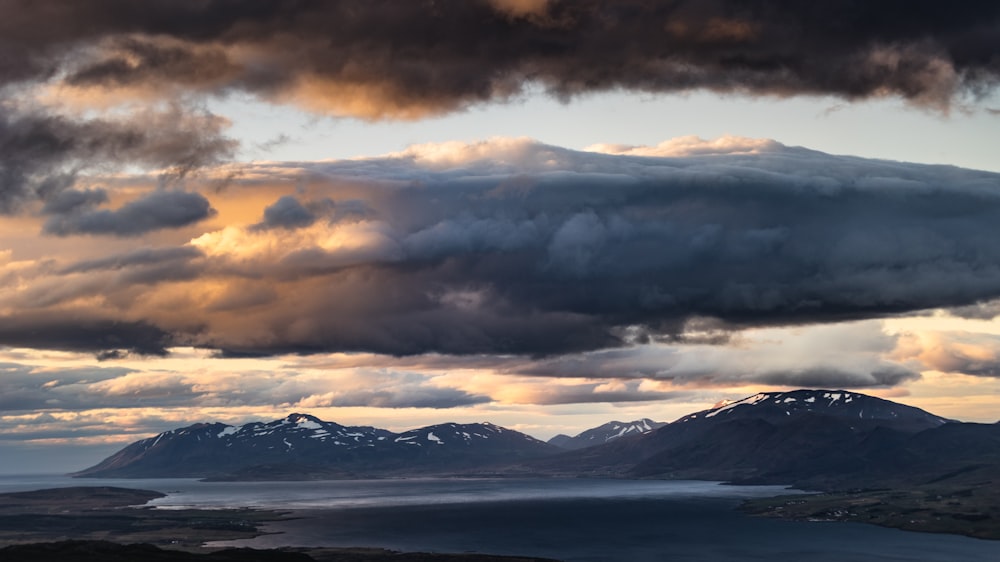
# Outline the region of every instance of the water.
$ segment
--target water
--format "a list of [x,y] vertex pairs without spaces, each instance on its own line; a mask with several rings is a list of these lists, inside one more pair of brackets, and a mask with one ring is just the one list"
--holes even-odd
[[160,490],[169,495],[150,503],[162,509],[252,507],[293,511],[297,519],[267,524],[268,536],[217,544],[259,547],[294,546],[367,546],[409,551],[466,552],[544,556],[572,562],[717,561],[771,560],[850,561],[935,561],[948,562],[1000,560],[1000,543],[955,536],[915,533],[858,524],[780,521],[746,516],[735,509],[743,499],[789,493],[780,487],[738,487],[698,481],[644,481],[572,479],[419,479],[270,483],[248,482],[205,483],[186,479],[102,480],[36,476],[32,477],[0,477],[0,492],[70,485],[109,485]]

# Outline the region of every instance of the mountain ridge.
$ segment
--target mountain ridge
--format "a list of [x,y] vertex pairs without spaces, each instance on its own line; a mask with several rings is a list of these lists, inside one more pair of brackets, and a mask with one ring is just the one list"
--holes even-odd
[[664,426],[667,422],[657,422],[647,418],[626,422],[612,421],[584,431],[572,437],[562,434],[557,435],[548,440],[547,443],[566,449],[573,450],[601,444],[627,436],[644,434]]
[[[219,423],[198,423],[133,443],[98,464],[74,474],[83,477],[190,477],[237,480],[352,478],[422,475],[521,476],[541,475],[643,478],[685,478],[749,483],[792,484],[819,489],[896,479],[908,473],[931,481],[975,463],[1000,466],[1000,424],[964,424],[919,409],[855,392],[823,389],[760,393],[736,401],[726,401],[662,425],[645,419],[634,422],[610,422],[578,434],[598,443],[568,450],[516,431],[486,422],[473,424],[443,423],[397,433],[369,426],[345,426],[296,412],[278,420],[232,426]],[[966,444],[955,451],[955,442]]]
[[407,470],[450,470],[474,468],[501,460],[527,459],[554,452],[558,449],[528,435],[487,422],[468,424],[444,423],[398,433],[369,426],[347,426],[321,420],[309,414],[293,413],[281,419],[268,422],[252,422],[238,426],[216,423],[198,423],[165,432],[133,443],[93,466],[72,474],[79,477],[184,477],[227,478],[235,474],[259,477],[263,466],[291,477],[299,466],[305,474],[347,477]]

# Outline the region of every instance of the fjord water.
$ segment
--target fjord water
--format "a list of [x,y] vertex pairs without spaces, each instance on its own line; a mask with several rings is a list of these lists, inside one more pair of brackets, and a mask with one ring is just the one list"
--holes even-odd
[[735,509],[743,499],[789,493],[780,487],[727,486],[703,481],[651,481],[576,479],[416,479],[306,482],[201,482],[184,479],[71,479],[63,477],[0,477],[0,492],[72,485],[109,485],[159,490],[169,495],[150,503],[162,509],[245,507],[294,511],[296,519],[268,524],[268,534],[252,539],[217,544],[263,548],[282,546],[369,546],[409,551],[474,552],[544,556],[572,562],[621,561],[691,561],[800,560],[821,561],[979,561],[1000,559],[1000,543],[955,536],[914,533],[865,525],[827,522],[797,522],[748,517]]

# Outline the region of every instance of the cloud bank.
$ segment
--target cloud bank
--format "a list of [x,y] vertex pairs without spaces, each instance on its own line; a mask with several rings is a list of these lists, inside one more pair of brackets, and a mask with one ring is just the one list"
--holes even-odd
[[[64,116],[39,108],[26,109],[8,102],[0,94],[0,213],[7,214],[22,211],[25,206],[37,200],[46,201],[44,212],[58,215],[107,202],[107,194],[101,189],[73,189],[82,173],[136,166],[163,170],[164,177],[182,178],[193,170],[218,163],[231,157],[236,147],[236,142],[223,136],[224,120],[210,114],[192,112],[175,106],[161,110],[152,109],[137,111],[125,116],[85,119]],[[106,222],[98,218],[87,225],[79,224],[80,217],[75,217],[63,226],[55,225],[56,232],[95,229],[95,222]]]
[[[0,343],[30,347],[115,348],[96,328],[112,321],[143,330],[114,330],[120,349],[147,352],[175,345],[203,346],[232,355],[361,351],[393,355],[426,353],[552,355],[655,342],[725,341],[726,331],[763,326],[826,323],[971,304],[1000,296],[1000,248],[993,244],[1000,219],[1000,174],[836,156],[769,143],[753,150],[680,157],[645,157],[572,151],[519,138],[477,143],[418,146],[388,157],[313,163],[261,164],[233,191],[263,189],[270,176],[301,195],[281,196],[262,209],[259,222],[210,231],[186,244],[61,265],[8,265],[3,273],[9,282],[0,294]],[[909,372],[887,372],[872,385],[904,380]],[[23,325],[49,326],[53,321],[59,330],[20,331]]]
[[6,0],[0,4],[0,45],[8,55],[0,65],[0,81],[11,84],[49,82],[79,96],[172,96],[182,93],[224,94],[241,90],[278,103],[291,102],[317,111],[368,118],[415,118],[518,96],[529,85],[538,85],[561,99],[589,92],[622,89],[657,93],[703,90],[754,95],[832,95],[851,100],[879,96],[892,96],[944,109],[960,97],[977,97],[997,87],[1000,7],[986,0],[956,4],[933,0],[804,3],[787,0],[748,3],[729,0],[686,2],[567,0],[425,0],[401,3],[388,0],[265,3],[254,0],[147,1],[141,11],[125,0],[97,0],[84,5],[63,0],[44,0],[28,3]]

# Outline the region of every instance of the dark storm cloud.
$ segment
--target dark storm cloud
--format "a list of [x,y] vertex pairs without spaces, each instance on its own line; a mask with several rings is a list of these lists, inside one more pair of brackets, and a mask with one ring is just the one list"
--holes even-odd
[[966,304],[996,296],[1000,282],[1000,249],[992,243],[1000,220],[1000,175],[984,172],[825,155],[802,149],[781,148],[763,154],[680,158],[635,158],[582,153],[527,143],[512,147],[494,147],[493,157],[438,165],[415,154],[381,161],[347,161],[313,166],[316,175],[367,183],[375,217],[337,236],[362,236],[368,243],[360,247],[322,249],[298,238],[296,251],[227,259],[225,253],[212,259],[218,271],[247,278],[264,275],[276,280],[282,306],[255,311],[258,325],[273,325],[272,342],[244,340],[238,331],[210,332],[205,344],[235,352],[360,350],[403,355],[427,352],[552,354],[675,337],[689,331],[691,319],[719,318],[715,326],[742,327],[839,321]]
[[[683,333],[690,318],[719,318],[730,327],[835,321],[971,303],[997,294],[1000,282],[1000,250],[990,242],[1000,220],[1000,176],[991,173],[831,156],[802,149],[781,149],[761,155],[647,159],[580,153],[539,145],[525,145],[494,158],[430,170],[406,158],[315,165],[317,175],[362,178],[375,182],[409,176],[421,179],[410,186],[386,188],[372,185],[371,198],[381,220],[370,223],[378,241],[362,250],[291,252],[277,264],[261,262],[246,272],[299,281],[283,312],[310,329],[285,351],[348,349],[404,354],[437,351],[457,353],[550,353],[589,349]],[[235,341],[220,335],[219,348]]]
[[812,3],[789,0],[622,1],[558,0],[528,4],[501,0],[337,1],[262,2],[258,0],[146,1],[139,10],[128,0],[97,0],[84,4],[67,0],[43,0],[27,3],[6,0],[0,4],[0,48],[10,55],[0,61],[0,80],[11,83],[47,79],[64,70],[68,85],[113,88],[139,87],[169,93],[177,90],[222,93],[242,89],[279,102],[295,101],[317,109],[369,117],[414,117],[515,96],[532,82],[563,98],[591,91],[625,89],[656,93],[700,89],[756,95],[833,95],[848,99],[889,95],[943,108],[959,97],[986,95],[1000,80],[1000,5],[990,0],[950,3],[939,0],[839,1]]
[[166,355],[168,346],[172,343],[169,334],[148,322],[134,322],[103,318],[93,314],[20,312],[0,316],[0,344],[13,347],[22,347],[99,353],[111,350],[123,350],[142,355]]
[[216,212],[205,197],[197,193],[174,191],[157,191],[124,205],[117,210],[93,209],[77,211],[52,217],[44,224],[44,232],[60,236],[79,234],[120,236],[125,237],[141,235],[155,230],[184,227],[213,216]]
[[[253,177],[287,177],[289,168],[306,172],[311,198],[361,201],[371,214],[348,221],[320,220],[301,228],[231,227],[193,239],[191,255],[164,250],[121,257],[121,262],[79,264],[24,284],[10,306],[49,309],[73,304],[77,317],[101,317],[115,309],[156,329],[156,345],[177,342],[216,349],[229,356],[356,351],[401,355],[429,353],[545,356],[650,342],[726,342],[726,332],[750,327],[837,322],[976,303],[1000,297],[1000,174],[832,155],[774,144],[762,152],[671,158],[619,156],[571,151],[524,140],[501,140],[475,145],[418,147],[395,157],[315,163],[267,164],[250,171]],[[842,386],[891,384],[912,375],[873,361],[827,379],[806,371],[787,376],[803,381],[847,381]],[[47,332],[17,335],[22,346],[47,347]],[[171,287],[174,280],[205,279],[210,289]],[[89,349],[131,349],[94,340]],[[778,365],[769,370],[778,381],[790,368]],[[149,267],[164,277],[150,280]]]
[[36,199],[47,200],[45,212],[55,214],[80,212],[85,216],[91,208],[106,201],[106,193],[99,189],[68,189],[75,184],[79,171],[134,165],[166,168],[171,175],[182,176],[194,169],[219,162],[234,153],[235,142],[222,136],[223,121],[209,114],[194,114],[177,107],[163,111],[144,111],[119,120],[96,119],[78,120],[37,110],[24,111],[0,104],[0,213],[13,213],[26,202]]
[[310,226],[323,217],[332,223],[343,221],[359,220],[372,215],[372,210],[361,200],[345,200],[336,202],[328,198],[323,198],[318,200],[302,202],[294,196],[282,196],[273,204],[265,208],[263,220],[252,228],[259,230],[265,230],[273,228],[279,228],[291,230]]
[[106,191],[102,189],[86,189],[82,190],[70,189],[66,189],[51,196],[45,204],[42,210],[42,214],[65,214],[74,212],[80,209],[90,209],[108,202],[108,196]]
[[278,228],[293,229],[310,226],[321,217],[327,216],[332,219],[336,205],[333,201],[327,198],[316,201],[301,202],[295,196],[283,196],[273,204],[265,208],[263,221],[254,227],[260,229]]

